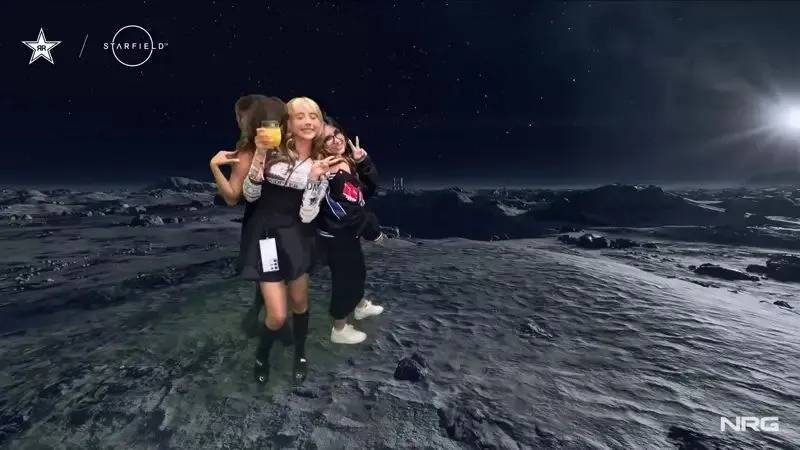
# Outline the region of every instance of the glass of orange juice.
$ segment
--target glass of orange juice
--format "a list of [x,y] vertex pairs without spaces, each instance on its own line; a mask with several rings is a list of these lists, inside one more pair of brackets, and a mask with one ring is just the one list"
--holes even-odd
[[266,120],[261,122],[261,126],[257,131],[259,135],[264,135],[268,136],[273,143],[275,148],[280,144],[282,136],[281,135],[281,130],[278,121],[272,120]]

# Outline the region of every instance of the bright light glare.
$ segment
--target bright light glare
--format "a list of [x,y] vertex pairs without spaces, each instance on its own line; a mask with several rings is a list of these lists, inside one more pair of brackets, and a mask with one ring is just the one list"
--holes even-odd
[[782,119],[782,125],[786,128],[793,131],[800,131],[800,108],[796,107],[792,107],[785,111]]

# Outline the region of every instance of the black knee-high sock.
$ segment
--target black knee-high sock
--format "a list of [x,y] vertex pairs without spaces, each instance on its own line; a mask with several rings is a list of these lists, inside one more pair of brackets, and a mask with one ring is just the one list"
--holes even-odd
[[305,313],[299,314],[293,313],[293,323],[292,327],[294,336],[295,354],[296,358],[305,358],[305,345],[309,327],[309,312],[307,309]]
[[269,357],[271,349],[279,333],[277,330],[272,330],[263,325],[260,336],[260,340],[256,355],[257,360],[266,366],[269,362]]
[[256,286],[256,290],[253,302],[243,316],[240,325],[246,336],[250,338],[258,337],[260,331],[263,326],[263,321],[259,320],[260,311],[264,303],[264,299],[258,286]]

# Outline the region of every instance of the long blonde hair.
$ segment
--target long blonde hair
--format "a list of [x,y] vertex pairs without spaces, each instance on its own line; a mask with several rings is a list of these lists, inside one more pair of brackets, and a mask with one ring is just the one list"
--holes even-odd
[[290,130],[289,123],[296,108],[302,106],[306,107],[316,114],[320,123],[320,129],[318,133],[312,141],[311,152],[311,160],[321,159],[325,157],[322,134],[322,127],[324,127],[322,111],[318,104],[313,100],[307,97],[295,97],[286,103],[287,113],[281,121],[281,127],[282,137],[280,146],[276,149],[272,151],[268,157],[267,167],[282,162],[292,164],[296,163],[299,158],[295,145],[295,138]]

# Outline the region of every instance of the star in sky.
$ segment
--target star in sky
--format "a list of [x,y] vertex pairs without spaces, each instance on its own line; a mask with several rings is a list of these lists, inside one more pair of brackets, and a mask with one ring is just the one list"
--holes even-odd
[[34,51],[33,52],[30,59],[29,64],[31,64],[39,58],[43,58],[53,64],[55,63],[51,54],[51,50],[62,42],[60,41],[47,41],[43,29],[41,27],[36,41],[23,41],[21,42]]

